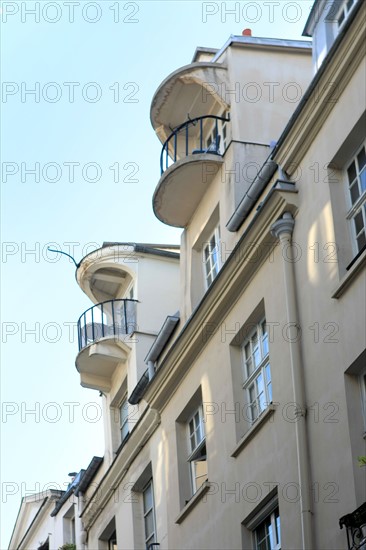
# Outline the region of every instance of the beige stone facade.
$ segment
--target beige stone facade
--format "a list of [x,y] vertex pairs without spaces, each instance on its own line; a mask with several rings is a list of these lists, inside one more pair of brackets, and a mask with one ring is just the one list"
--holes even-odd
[[[366,5],[363,1],[330,3],[316,0],[304,33],[315,38],[314,56],[308,42],[232,36],[221,50],[198,49],[191,64],[179,68],[162,82],[152,99],[151,122],[162,144],[161,175],[153,197],[154,213],[166,224],[182,228],[181,249],[159,245],[109,243],[83,259],[77,271],[77,282],[95,305],[80,321],[77,365],[82,385],[103,392],[106,451],[102,465],[90,474],[81,497],[80,520],[86,549],[284,549],[333,550],[347,547],[346,526],[355,520],[349,516],[341,530],[339,520],[366,502],[366,468],[358,465],[358,457],[366,454],[366,360],[365,285],[366,235],[365,71],[364,28]],[[366,514],[364,510],[353,548],[365,548]]]

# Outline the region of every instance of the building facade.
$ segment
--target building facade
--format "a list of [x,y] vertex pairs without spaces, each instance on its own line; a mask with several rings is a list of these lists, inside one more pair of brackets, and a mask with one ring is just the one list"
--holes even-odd
[[220,50],[198,48],[191,63],[175,71],[162,82],[152,99],[151,122],[162,145],[161,176],[153,196],[154,213],[163,223],[182,228],[180,251],[170,246],[106,242],[103,248],[85,257],[77,269],[77,282],[95,305],[79,319],[79,352],[75,362],[83,385],[103,393],[106,450],[102,465],[85,482],[79,516],[84,535],[81,548],[92,549],[320,549],[366,548],[366,469],[359,466],[358,457],[366,454],[366,379],[365,264],[366,260],[365,43],[366,4],[360,0],[315,1],[304,32],[314,43],[313,50],[308,42],[232,36]]

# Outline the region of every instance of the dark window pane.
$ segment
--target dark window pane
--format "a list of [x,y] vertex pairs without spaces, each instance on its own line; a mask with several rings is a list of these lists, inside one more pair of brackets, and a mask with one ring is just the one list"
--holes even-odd
[[349,181],[350,185],[355,179],[357,174],[356,172],[356,169],[355,162],[352,162],[352,163],[349,167],[347,171]]
[[357,240],[358,250],[361,250],[366,244],[366,238],[364,230],[358,237]]
[[354,221],[355,225],[356,235],[362,230],[364,226],[363,219],[362,211],[361,211],[355,216]]
[[359,168],[359,170],[360,172],[365,165],[366,163],[366,157],[365,148],[362,148],[357,157]]
[[350,186],[351,200],[353,205],[358,199],[360,195],[359,194],[358,183],[356,179],[356,181],[351,188]]

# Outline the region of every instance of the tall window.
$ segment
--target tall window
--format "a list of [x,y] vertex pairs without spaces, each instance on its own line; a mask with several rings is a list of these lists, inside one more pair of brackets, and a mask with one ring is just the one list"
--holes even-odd
[[279,509],[277,508],[258,525],[254,531],[255,543],[255,550],[281,550],[281,543],[280,522]]
[[366,157],[365,144],[363,144],[348,166],[347,171],[347,180],[351,207],[346,217],[351,221],[351,227],[356,250],[357,253],[364,248],[366,244],[366,235],[365,231],[366,225]]
[[189,453],[188,460],[190,464],[192,495],[198,490],[207,478],[207,465],[206,448],[202,406],[200,405],[188,421],[188,431]]
[[207,242],[204,243],[203,250],[203,255],[204,271],[206,287],[208,289],[217,275],[221,266],[220,249],[220,236],[219,227],[217,226],[214,231],[211,235]]
[[121,442],[123,442],[129,434],[128,417],[128,405],[127,394],[122,401],[119,407],[120,428],[121,438]]
[[248,338],[244,342],[242,350],[243,350],[244,381],[243,388],[246,394],[250,416],[250,419],[253,423],[258,417],[272,401],[272,394],[271,375],[269,359],[268,334],[265,320],[262,320],[254,329]]
[[152,544],[156,542],[155,510],[154,503],[153,484],[151,479],[143,490],[143,509],[144,523],[145,543],[147,548]]

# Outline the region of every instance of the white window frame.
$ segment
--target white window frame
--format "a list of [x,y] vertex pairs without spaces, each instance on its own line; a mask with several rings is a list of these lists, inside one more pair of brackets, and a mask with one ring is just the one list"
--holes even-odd
[[[190,467],[192,497],[196,492],[207,479],[207,467],[206,444],[206,440],[204,426],[203,409],[201,404],[193,413],[187,421],[187,436],[189,452],[188,460]],[[198,470],[202,469],[200,466],[203,466],[203,473]],[[205,465],[202,464],[204,461]]]
[[264,317],[253,329],[242,345],[243,365],[243,388],[248,406],[248,410],[250,414],[250,420],[253,424],[260,416],[272,401],[272,381],[269,357],[268,333],[266,327],[266,321]]
[[[148,483],[147,483],[142,491],[143,520],[144,524],[144,537],[146,548],[157,541],[156,534],[156,526],[155,509],[154,496],[153,481],[151,478]],[[146,527],[146,518],[151,512],[153,520],[152,523],[153,527],[153,531],[147,534]],[[151,505],[149,508],[145,508],[145,493],[151,488]]]
[[[346,217],[351,226],[352,241],[355,253],[358,254],[363,248],[366,242],[366,184],[364,184],[365,189],[362,189],[362,176],[366,183],[366,164],[360,168],[359,159],[360,153],[363,151],[366,158],[366,140],[357,150],[350,161],[347,164],[345,172],[345,177],[347,184],[347,193],[348,203],[350,207]],[[354,165],[356,177],[350,181],[349,170],[353,164]],[[357,231],[356,226],[356,217],[358,217],[361,216],[362,224],[361,230]],[[351,193],[351,189],[357,188],[358,197],[353,200]],[[362,238],[362,234],[365,241],[363,245],[359,244],[358,239]]]
[[342,28],[349,16],[352,10],[356,4],[358,0],[343,0],[343,2],[340,7],[340,8],[337,13],[336,18],[337,25],[338,31]]
[[[216,277],[220,270],[222,265],[221,260],[221,250],[220,229],[218,224],[212,233],[211,233],[209,238],[204,242],[202,250],[202,258],[204,269],[204,279],[206,290],[210,287],[213,281]],[[212,239],[214,242],[214,246],[212,246]]]
[[121,443],[126,439],[129,434],[129,425],[128,421],[129,417],[129,406],[127,396],[127,392],[120,403],[118,408],[119,416],[119,427]]
[[[254,538],[255,549],[258,550],[262,547],[258,545],[269,539],[270,543],[270,550],[281,550],[281,534],[280,519],[279,508],[277,507],[257,525],[253,532]],[[267,524],[265,527],[268,531],[266,534],[266,538],[259,541],[258,538],[258,531],[263,525],[268,523],[268,519],[270,521],[270,525],[268,530]],[[278,518],[278,523],[276,521]]]

